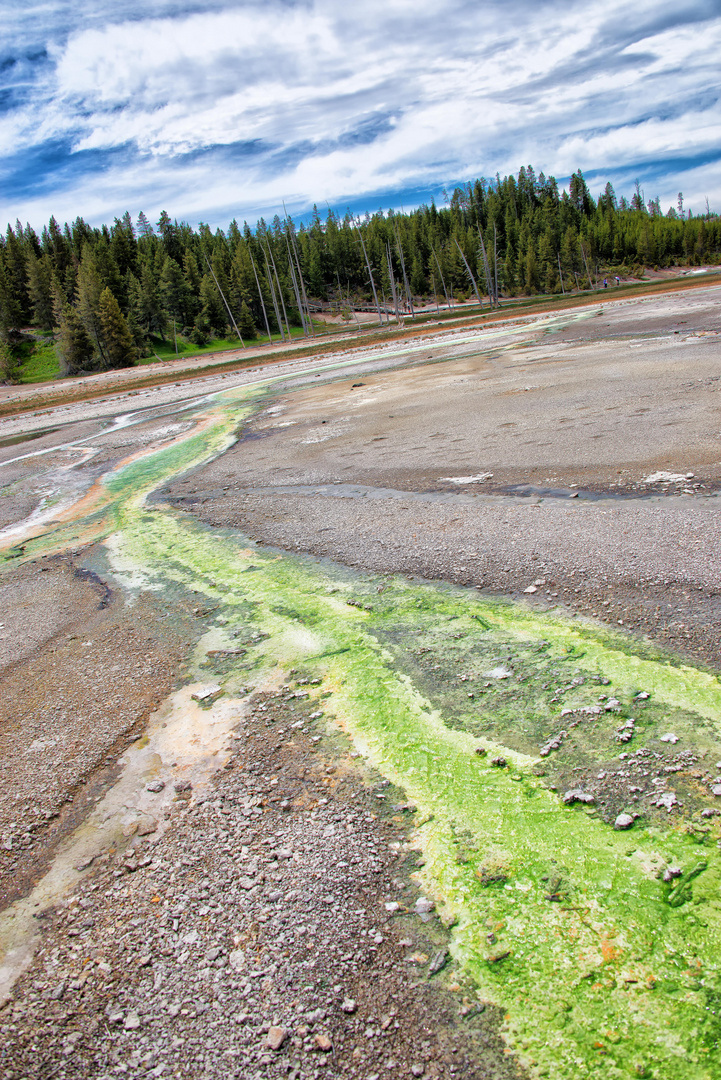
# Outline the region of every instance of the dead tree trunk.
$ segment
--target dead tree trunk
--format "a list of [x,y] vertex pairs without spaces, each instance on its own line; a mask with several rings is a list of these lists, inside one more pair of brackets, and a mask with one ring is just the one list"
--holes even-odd
[[370,280],[374,299],[378,313],[380,325],[382,326],[383,324],[382,316],[370,263],[360,227],[356,224],[356,229],[358,233],[362,248]]
[[465,267],[472,284],[473,289],[479,304],[482,310],[483,304],[476,283],[467,260],[457,240],[454,237],[454,242],[456,245],[464,263]]
[[272,344],[272,340],[267,313],[259,281],[257,272],[252,254],[249,247],[249,255],[255,278],[264,319],[269,340],[269,344]]
[[236,323],[230,307],[217,279],[207,255],[204,252],[206,263],[215,283],[222,300],[225,306],[233,326],[243,348],[245,347],[242,337]]

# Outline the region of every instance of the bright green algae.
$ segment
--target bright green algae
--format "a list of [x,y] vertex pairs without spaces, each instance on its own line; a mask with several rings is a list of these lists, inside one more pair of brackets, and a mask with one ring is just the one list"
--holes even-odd
[[[507,1040],[542,1075],[566,1078],[579,1075],[636,1076],[683,1067],[685,1078],[711,1077],[719,1032],[716,1014],[721,880],[716,839],[700,831],[636,826],[632,834],[616,832],[601,821],[563,803],[531,770],[534,759],[497,742],[481,760],[474,752],[476,739],[450,726],[401,672],[379,637],[384,622],[419,604],[436,625],[450,618],[481,630],[477,616],[498,636],[516,635],[512,609],[460,591],[396,581],[382,593],[383,603],[371,612],[356,608],[358,585],[309,562],[253,551],[169,513],[156,511],[125,523],[118,553],[157,586],[167,581],[193,588],[220,604],[232,627],[234,608],[252,602],[256,626],[269,636],[259,647],[265,664],[302,662],[305,670],[324,677],[339,721],[387,777],[404,788],[425,821],[417,835],[426,857],[421,882],[454,924],[453,953],[475,981],[481,996],[505,1008]],[[713,676],[637,656],[562,621],[518,611],[524,635],[566,651],[581,636],[587,663],[595,670],[648,686],[670,708],[687,693],[715,724],[721,719],[721,688]],[[687,887],[688,901],[675,908],[669,902],[673,886],[662,883],[660,870],[674,863],[689,871],[707,865]],[[494,768],[488,760],[500,753],[512,764],[510,770]]]
[[[453,955],[477,986],[480,997],[503,1006],[507,1041],[535,1074],[566,1080],[578,1077],[683,1076],[693,1080],[718,1076],[719,1004],[720,870],[716,834],[673,816],[664,827],[638,822],[631,833],[617,832],[583,809],[568,808],[534,771],[539,743],[561,725],[560,709],[588,704],[600,688],[593,678],[608,679],[627,716],[635,692],[645,688],[661,715],[649,711],[642,737],[652,738],[662,719],[670,730],[699,731],[721,760],[721,687],[715,675],[661,658],[621,636],[442,586],[357,576],[338,568],[242,546],[244,541],[212,531],[164,508],[146,509],[144,500],[160,483],[225,449],[249,405],[247,393],[238,402],[222,398],[202,413],[205,429],[124,467],[106,481],[107,502],[92,509],[84,527],[99,536],[111,533],[115,565],[154,589],[190,588],[214,601],[232,629],[250,621],[268,637],[254,647],[255,680],[278,665],[298,664],[323,678],[337,720],[389,779],[403,788],[419,809],[418,843],[426,856],[420,882],[452,926]],[[72,523],[26,544],[26,556],[76,540],[79,523]],[[517,677],[484,687],[483,675],[494,662],[510,664]],[[221,677],[229,692],[250,677],[246,658]],[[419,651],[432,654],[442,671],[417,677]],[[665,885],[659,872],[672,863],[684,868],[681,881]],[[479,728],[489,754],[476,756]],[[507,759],[507,769],[489,764],[497,754]],[[589,678],[574,686],[577,671]]]

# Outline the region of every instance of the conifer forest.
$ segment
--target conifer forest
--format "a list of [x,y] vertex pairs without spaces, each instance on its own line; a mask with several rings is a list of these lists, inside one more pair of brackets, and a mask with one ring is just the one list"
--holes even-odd
[[450,307],[468,298],[491,308],[509,297],[578,292],[599,287],[605,275],[642,275],[644,268],[721,263],[721,220],[711,210],[698,217],[685,210],[681,192],[675,206],[663,210],[658,199],[646,202],[638,184],[631,199],[617,198],[610,183],[595,200],[581,172],[573,173],[567,190],[560,191],[556,180],[527,166],[516,175],[477,180],[457,188],[437,207],[435,201],[406,213],[380,211],[358,218],[328,210],[323,218],[315,207],[311,220],[297,227],[289,216],[257,221],[255,228],[232,221],[226,231],[174,221],[165,211],[154,224],[141,212],[135,221],[128,212],[111,226],[92,227],[80,217],[62,226],[52,217],[39,235],[30,224],[10,226],[0,244],[0,343],[5,378],[11,378],[24,357],[41,339],[54,348],[61,374],[70,375],[130,366],[168,342],[178,351],[221,338],[247,341],[313,334],[318,312],[374,312],[380,323],[393,322],[428,304]]

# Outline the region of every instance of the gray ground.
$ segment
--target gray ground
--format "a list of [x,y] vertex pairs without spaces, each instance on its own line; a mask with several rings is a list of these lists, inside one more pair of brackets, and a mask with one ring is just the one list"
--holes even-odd
[[616,303],[591,316],[552,321],[529,341],[436,363],[449,351],[429,352],[427,362],[380,373],[349,376],[272,398],[230,452],[168,488],[164,496],[211,524],[236,527],[264,543],[326,555],[356,566],[448,579],[506,593],[521,592],[541,578],[535,601],[562,602],[577,611],[636,629],[712,664],[717,663],[721,612],[721,534],[717,493],[721,480],[721,290]]
[[[639,632],[718,669],[721,622],[721,396],[719,286],[534,319],[520,319],[478,332],[431,332],[360,354],[356,368],[317,374],[310,359],[273,365],[288,381],[269,392],[237,444],[211,464],[181,478],[158,496],[213,525],[239,529],[259,541],[381,571],[445,579],[579,612]],[[249,697],[228,765],[193,791],[161,793],[155,818],[93,863],[39,918],[40,947],[0,1014],[0,1076],[5,1080],[131,1076],[235,1077],[514,1077],[522,1074],[501,1044],[494,1010],[479,1012],[445,961],[446,932],[437,918],[418,915],[413,853],[406,846],[413,814],[311,719],[300,672],[294,685]],[[155,707],[189,678],[192,647],[213,618],[193,597],[125,596],[104,571],[102,552],[80,546],[77,551],[18,567],[10,560],[0,580],[3,613],[0,631],[0,885],[4,904],[29,892],[63,842],[123,773],[123,753],[145,729],[166,727]],[[41,410],[0,420],[0,528],[14,528],[33,511],[37,522],[88,492],[103,473],[142,447],[161,445],[191,422],[183,404],[205,393],[258,379],[259,369]],[[273,1050],[271,1026],[282,1027],[281,1046]],[[342,365],[350,353],[325,358]]]

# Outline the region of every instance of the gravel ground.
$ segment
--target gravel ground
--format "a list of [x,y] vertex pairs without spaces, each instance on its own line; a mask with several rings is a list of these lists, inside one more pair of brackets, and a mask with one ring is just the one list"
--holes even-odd
[[45,870],[57,848],[117,776],[116,760],[131,740],[138,738],[149,713],[172,689],[199,628],[190,608],[175,607],[171,621],[166,608],[148,593],[141,594],[132,606],[105,586],[73,556],[44,559],[7,573],[0,580],[5,612],[4,638],[0,641],[0,755],[4,766],[0,772],[0,909],[24,894]]
[[[309,373],[312,361],[284,362],[296,385],[270,395],[236,447],[168,487],[161,498],[213,525],[237,529],[259,541],[377,571],[448,580],[575,611],[642,634],[718,669],[721,595],[718,297],[718,287],[606,305],[596,317],[567,317],[530,331],[523,320],[475,346],[451,336],[418,341],[413,355],[388,349],[348,376]],[[300,684],[248,698],[232,757],[207,789],[176,791],[156,831],[132,834],[95,860],[66,898],[37,913],[41,946],[0,1014],[0,1078],[155,1076],[191,1077],[431,1076],[512,1077],[523,1075],[499,1037],[503,1016],[479,1005],[446,956],[447,933],[432,911],[426,912],[412,876],[418,857],[408,846],[414,815],[311,712]],[[116,593],[97,552],[90,550],[7,568],[0,579],[5,624],[0,628],[0,905],[26,894],[76,827],[120,775],[119,760],[159,703],[188,678],[192,647],[206,628],[209,612],[191,597]],[[127,456],[180,434],[184,405],[201,394],[254,381],[260,368],[0,420],[1,526],[17,524],[44,498],[76,498]],[[706,785],[708,761],[668,756],[618,770],[596,794],[610,816],[630,780],[678,767]],[[547,759],[549,775],[565,761],[563,746]],[[116,422],[134,409],[139,422],[120,428]]]
[[396,803],[397,793],[350,758],[338,735],[328,735],[302,690],[290,686],[253,697],[237,733],[236,749],[210,791],[196,800],[192,790],[176,794],[163,839],[134,836],[123,850],[106,852],[75,892],[41,919],[42,942],[32,966],[16,987],[14,1001],[0,1015],[0,1074],[3,1078],[152,1076],[225,1077],[432,1077],[510,1078],[524,1075],[499,1039],[499,1010],[484,1007],[457,979],[447,951],[447,932],[412,881],[419,858],[406,842],[414,808]]

